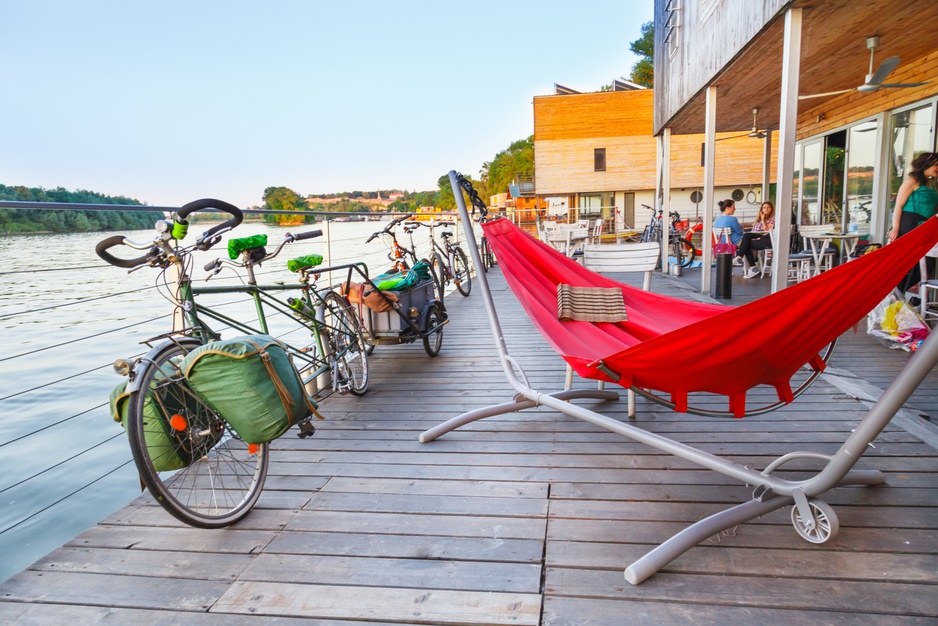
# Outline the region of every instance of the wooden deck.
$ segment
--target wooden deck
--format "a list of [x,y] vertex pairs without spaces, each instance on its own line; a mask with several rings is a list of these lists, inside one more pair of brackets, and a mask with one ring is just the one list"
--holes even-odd
[[[328,418],[310,440],[286,436],[275,443],[268,482],[258,507],[238,526],[217,532],[185,528],[143,496],[0,586],[0,623],[295,624],[346,626],[385,624],[865,624],[936,624],[938,611],[938,451],[900,426],[908,426],[934,443],[938,437],[921,413],[938,414],[934,401],[938,375],[932,374],[918,403],[885,431],[856,467],[881,469],[889,475],[886,487],[836,489],[825,498],[840,514],[841,532],[830,544],[808,545],[792,529],[787,508],[704,542],[637,587],[623,581],[624,566],[692,521],[749,498],[748,487],[582,422],[542,409],[479,421],[425,445],[416,442],[420,431],[464,411],[511,398],[497,359],[477,286],[469,298],[448,297],[450,317],[440,357],[429,359],[420,345],[379,347],[371,361],[372,387],[365,397],[332,398],[323,409]],[[835,358],[838,387],[822,380],[792,405],[771,415],[737,420],[706,419],[668,412],[639,399],[639,425],[758,468],[791,449],[834,452],[865,413],[867,404],[844,391],[844,385],[875,386],[849,372],[889,372],[909,356],[877,346],[861,331],[846,338],[842,357]],[[497,271],[490,275],[509,348],[536,387],[555,389],[563,384],[563,364],[532,328]],[[653,290],[689,294],[679,280],[655,275]],[[624,403],[607,403],[603,412],[626,420]]]

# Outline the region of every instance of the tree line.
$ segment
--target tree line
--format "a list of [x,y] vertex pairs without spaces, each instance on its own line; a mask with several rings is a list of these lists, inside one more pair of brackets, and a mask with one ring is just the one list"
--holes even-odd
[[[0,234],[23,234],[43,232],[90,232],[112,230],[133,230],[151,228],[156,218],[152,212],[126,211],[59,210],[41,211],[31,209],[0,209]],[[61,187],[53,189],[33,188],[0,184],[0,200],[7,201],[98,204],[141,205],[138,200],[120,196],[110,196],[86,190],[69,191]]]

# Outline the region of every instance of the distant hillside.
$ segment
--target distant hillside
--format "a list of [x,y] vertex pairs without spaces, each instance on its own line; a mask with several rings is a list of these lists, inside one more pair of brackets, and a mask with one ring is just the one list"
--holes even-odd
[[[155,220],[154,214],[140,211],[76,211],[21,209],[0,209],[0,234],[14,234],[44,232],[88,232],[114,230],[133,230],[151,228]],[[140,201],[122,196],[115,197],[85,190],[69,191],[60,187],[55,189],[29,188],[22,186],[9,186],[0,184],[0,200],[13,201],[134,205],[141,206]]]

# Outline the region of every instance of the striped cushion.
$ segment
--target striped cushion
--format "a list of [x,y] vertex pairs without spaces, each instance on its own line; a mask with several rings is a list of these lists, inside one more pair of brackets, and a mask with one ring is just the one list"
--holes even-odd
[[613,322],[628,321],[622,291],[617,288],[587,287],[578,287],[560,283],[557,286],[558,319],[562,321]]

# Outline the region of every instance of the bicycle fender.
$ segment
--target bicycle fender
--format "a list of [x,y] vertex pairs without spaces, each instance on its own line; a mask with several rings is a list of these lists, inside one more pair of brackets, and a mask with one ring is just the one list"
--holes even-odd
[[142,377],[143,369],[151,363],[153,363],[157,353],[162,350],[165,346],[161,343],[152,348],[135,362],[133,370],[125,390],[127,392],[136,392],[139,388],[139,382]]

